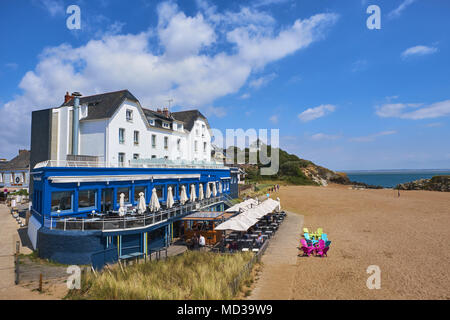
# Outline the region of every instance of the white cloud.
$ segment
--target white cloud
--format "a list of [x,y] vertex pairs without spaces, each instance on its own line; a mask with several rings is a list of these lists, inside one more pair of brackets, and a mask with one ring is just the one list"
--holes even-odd
[[313,120],[322,117],[331,113],[335,111],[336,106],[329,104],[325,105],[321,105],[317,107],[313,108],[309,108],[298,115],[298,117],[301,121],[305,122]]
[[316,134],[311,135],[311,139],[316,141],[325,140],[335,140],[341,137],[338,135],[331,135],[323,133],[318,133]]
[[[31,111],[46,108],[60,106],[66,91],[78,91],[86,95],[128,88],[141,102],[144,107],[151,107],[165,104],[168,96],[173,98],[179,106],[194,107],[217,116],[225,116],[225,111],[219,107],[209,107],[215,99],[238,92],[245,84],[254,72],[258,72],[268,64],[307,47],[313,42],[324,38],[325,28],[336,21],[336,14],[318,14],[303,20],[298,19],[292,25],[283,27],[278,33],[275,24],[252,24],[243,28],[241,20],[235,26],[231,21],[223,22],[218,14],[203,6],[203,12],[188,16],[172,3],[164,3],[158,6],[158,27],[136,34],[118,34],[106,33],[99,39],[93,39],[78,48],[65,44],[45,49],[39,56],[39,61],[34,70],[27,71],[19,84],[22,94],[0,106],[0,126],[2,130],[2,143],[0,143],[0,154],[12,152],[3,141],[7,141],[15,146],[28,147]],[[242,16],[246,12],[247,18],[255,20],[264,14],[252,9],[241,9],[236,15]],[[120,31],[120,25],[116,25],[114,32]],[[211,18],[215,14],[218,21]]]
[[352,72],[356,72],[365,70],[367,68],[368,64],[367,60],[364,59],[360,59],[356,61],[352,64]]
[[246,99],[250,98],[251,95],[249,93],[245,93],[241,95],[240,98],[242,99]]
[[[391,117],[416,120],[425,119],[437,118],[446,116],[450,116],[450,100],[444,100],[446,101],[437,102],[430,105],[416,104],[396,103],[398,104],[386,104],[376,107],[376,113],[378,116],[386,118]],[[411,111],[410,107],[416,110]]]
[[431,47],[420,45],[412,47],[411,47],[402,52],[401,56],[403,57],[401,58],[407,58],[413,56],[421,56],[435,53],[439,50],[435,47]]
[[257,0],[253,2],[253,6],[255,7],[259,7],[272,5],[283,4],[291,1],[289,0]]
[[397,8],[391,11],[388,15],[389,18],[394,18],[400,16],[403,11],[410,5],[416,1],[417,0],[404,0]]
[[271,81],[277,77],[278,76],[274,73],[270,73],[272,74],[265,75],[250,81],[249,85],[250,87],[258,89],[266,85]]
[[227,112],[226,113],[226,108],[222,107],[217,107],[209,106],[204,108],[205,116],[208,117],[215,116],[213,117],[221,118],[226,116]]
[[62,1],[60,0],[36,0],[37,4],[39,5],[49,12],[49,14],[53,17],[57,15],[64,15],[65,13],[64,5]]
[[279,119],[278,120],[278,115],[272,115],[269,119],[272,123],[277,124]]
[[359,142],[370,142],[375,140],[376,138],[384,136],[396,134],[397,132],[392,130],[390,131],[384,131],[373,134],[367,136],[363,136],[359,137],[351,138],[350,141]]

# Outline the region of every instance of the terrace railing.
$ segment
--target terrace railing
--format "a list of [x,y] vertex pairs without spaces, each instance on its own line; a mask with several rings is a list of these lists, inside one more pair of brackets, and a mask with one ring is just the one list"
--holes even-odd
[[44,217],[44,226],[50,229],[64,230],[93,231],[113,231],[129,229],[138,229],[162,223],[176,217],[183,216],[195,210],[200,210],[205,207],[220,203],[224,201],[224,196],[220,194],[220,196],[208,198],[201,201],[191,202],[182,205],[160,210],[156,212],[148,214],[143,214],[127,215],[123,217],[111,218],[62,218]]
[[85,161],[63,160],[47,160],[36,164],[34,168],[35,169],[46,167],[81,167],[104,168],[181,168],[204,169],[227,169],[229,168],[219,163],[203,161],[189,161],[161,159],[141,159],[137,160],[133,160],[128,163],[114,163],[102,161]]

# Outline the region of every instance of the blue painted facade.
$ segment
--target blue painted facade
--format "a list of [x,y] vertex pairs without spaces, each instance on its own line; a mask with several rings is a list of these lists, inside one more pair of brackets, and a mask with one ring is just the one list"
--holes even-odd
[[[175,200],[179,200],[179,188],[184,184],[189,197],[191,185],[195,185],[197,197],[199,184],[203,184],[205,196],[207,182],[222,183],[222,193],[230,195],[231,190],[237,187],[231,185],[230,168],[205,169],[183,168],[107,168],[69,167],[44,167],[34,169],[30,174],[33,180],[32,213],[37,220],[41,223],[41,227],[38,231],[36,248],[40,257],[66,264],[92,264],[99,269],[104,263],[117,261],[119,257],[138,252],[144,254],[150,254],[154,250],[167,246],[170,242],[173,223],[180,220],[182,216],[177,216],[157,224],[137,229],[129,229],[108,231],[96,230],[62,230],[50,229],[45,221],[56,218],[73,217],[84,218],[94,210],[98,212],[104,211],[104,190],[109,190],[112,198],[112,205],[111,210],[117,210],[119,206],[118,193],[120,188],[128,188],[130,205],[136,206],[139,199],[134,199],[135,189],[143,186],[147,205],[150,201],[152,188],[161,188],[160,204],[165,204],[167,197],[167,186],[172,186]],[[63,191],[70,193],[70,209],[57,212],[52,207],[52,193]],[[84,190],[95,190],[95,204],[88,208],[79,208],[79,193]],[[82,182],[58,183],[55,177],[61,180],[65,178],[81,181],[85,178],[91,178],[100,177],[94,182]],[[224,203],[212,206],[209,210],[224,210]],[[158,178],[143,180],[135,178],[139,176],[154,177]],[[120,176],[125,181],[113,181]],[[137,180],[127,180],[128,176]],[[196,178],[188,177],[196,174]]]

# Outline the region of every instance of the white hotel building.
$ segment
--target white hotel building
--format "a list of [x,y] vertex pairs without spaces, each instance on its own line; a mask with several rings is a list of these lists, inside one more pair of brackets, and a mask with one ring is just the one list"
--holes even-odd
[[[93,160],[103,162],[108,166],[127,166],[139,159],[152,159],[164,162],[162,159],[178,162],[183,161],[209,163],[211,159],[211,138],[210,127],[206,118],[197,110],[171,112],[166,108],[155,111],[143,108],[138,100],[127,90],[87,96],[79,98],[79,109],[75,112],[78,116],[78,121],[74,121],[74,96],[66,94],[64,103],[58,107],[33,112],[32,119],[32,140],[31,169],[36,163],[47,160]],[[74,139],[73,133],[78,134],[78,139]]]

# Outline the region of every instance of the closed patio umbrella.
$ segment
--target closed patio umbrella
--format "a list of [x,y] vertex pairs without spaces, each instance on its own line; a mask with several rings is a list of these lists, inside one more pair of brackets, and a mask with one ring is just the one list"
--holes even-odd
[[219,186],[218,190],[220,194],[223,192],[222,186],[222,182],[219,182]]
[[195,186],[196,185],[192,184],[190,190],[190,200],[191,202],[195,202],[196,198]]
[[279,197],[277,197],[277,201],[279,204],[277,210],[279,213],[281,210],[281,201]]
[[206,194],[206,198],[210,198],[211,196],[211,194],[210,183],[207,183]]
[[160,206],[157,193],[155,188],[152,189],[152,194],[150,202],[150,211],[154,212],[159,210],[160,208]]
[[185,186],[183,185],[181,187],[180,202],[183,206],[188,200]]
[[168,187],[167,198],[167,208],[172,208],[173,204],[174,206],[174,201],[173,196],[172,187],[170,186]]
[[119,216],[124,216],[125,214],[125,209],[124,200],[125,196],[124,193],[122,193],[120,194],[119,207]]
[[138,211],[141,215],[142,214],[145,212],[147,207],[146,206],[144,193],[140,191],[139,196]]
[[215,198],[217,195],[216,181],[215,183],[214,181],[213,186],[212,193]]
[[199,184],[199,193],[198,200],[201,201],[204,199],[203,184]]

